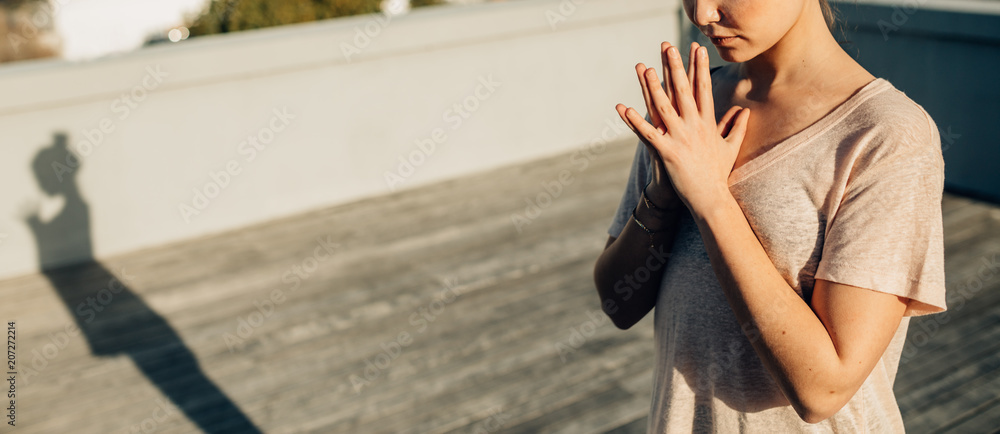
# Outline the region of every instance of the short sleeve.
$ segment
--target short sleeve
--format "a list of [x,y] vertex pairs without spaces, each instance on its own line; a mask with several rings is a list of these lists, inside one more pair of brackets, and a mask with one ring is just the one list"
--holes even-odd
[[642,190],[652,179],[652,175],[649,156],[645,145],[642,141],[638,141],[628,180],[619,204],[608,232],[610,236],[617,238],[627,223],[639,201]]
[[905,129],[897,129],[892,138],[879,144],[881,154],[863,167],[854,167],[838,208],[828,221],[822,252],[815,278],[827,280],[896,295],[910,299],[903,316],[918,316],[946,311],[942,201],[944,181],[944,163],[940,146],[940,135],[928,116],[928,128],[914,128],[924,134],[907,134]]

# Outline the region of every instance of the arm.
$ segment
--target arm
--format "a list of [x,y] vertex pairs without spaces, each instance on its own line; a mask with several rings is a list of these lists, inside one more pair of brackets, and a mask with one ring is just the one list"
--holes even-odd
[[659,206],[669,202],[674,209],[668,213],[651,209],[640,199],[636,209],[636,215],[649,229],[658,232],[651,237],[630,217],[618,238],[610,237],[594,268],[594,278],[603,310],[617,327],[624,330],[629,328],[643,318],[655,305],[670,249],[677,230],[677,221],[684,205],[676,198],[668,202],[653,202]]
[[719,195],[722,199],[702,214],[694,216],[701,232],[710,261],[733,311],[756,352],[800,417],[808,423],[816,423],[828,418],[838,411],[854,396],[886,349],[901,321],[907,303],[906,298],[820,279],[816,280],[810,307],[782,278],[757,239],[737,202],[731,195]]
[[35,200],[30,200],[22,203],[19,207],[18,214],[23,221],[28,225],[32,232],[37,234],[39,230],[43,225],[43,224],[39,216],[39,211],[40,207],[38,202]]
[[[652,203],[666,210],[650,209],[640,197],[634,213],[646,227],[656,233],[652,237],[630,218],[617,238],[610,237],[594,268],[594,278],[601,301],[602,309],[620,329],[628,329],[644,317],[655,305],[670,249],[677,230],[677,222],[681,212],[685,211],[683,202],[677,193],[655,148],[629,123],[621,109],[617,109],[622,118],[645,145],[652,164],[653,176],[645,191]],[[655,127],[665,132],[663,121],[653,106],[650,86],[663,93],[671,90],[655,83],[647,84],[645,77],[648,68],[641,63],[636,65],[636,72],[648,111],[647,119]],[[659,49],[664,70],[668,69],[666,53],[671,44],[664,42]],[[698,45],[692,42],[690,80],[694,81],[693,72],[694,53]]]

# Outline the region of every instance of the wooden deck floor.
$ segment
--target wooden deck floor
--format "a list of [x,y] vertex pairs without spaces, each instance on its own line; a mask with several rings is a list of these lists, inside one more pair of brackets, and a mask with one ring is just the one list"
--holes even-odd
[[[586,158],[568,154],[427,187],[314,212],[241,230],[41,274],[26,275],[0,282],[0,321],[17,321],[19,370],[16,432],[22,433],[245,432],[392,433],[515,432],[566,433],[643,433],[650,402],[652,370],[652,314],[628,332],[618,330],[600,314],[590,273],[623,188],[635,144],[629,140]],[[909,433],[994,431],[1000,422],[1000,276],[976,277],[977,269],[1000,253],[1000,208],[948,195],[944,203],[949,292],[976,287],[943,325],[933,319],[913,321],[908,346],[917,353],[901,365],[896,389]],[[573,179],[533,218],[525,209],[562,170],[570,171]],[[110,285],[100,310],[86,306],[85,289],[102,288],[114,277],[125,285]],[[530,220],[518,230],[511,218],[514,212]],[[79,323],[85,332],[66,333]],[[927,340],[912,335],[926,329]]]

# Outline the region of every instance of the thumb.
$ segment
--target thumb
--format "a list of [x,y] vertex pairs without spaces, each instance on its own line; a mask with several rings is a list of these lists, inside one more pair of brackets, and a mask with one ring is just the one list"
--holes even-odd
[[728,135],[728,131],[732,128],[732,124],[736,115],[740,113],[743,108],[739,106],[733,106],[724,114],[720,120],[717,125],[717,131],[719,135],[724,137]]
[[750,108],[743,108],[736,113],[731,127],[726,135],[725,140],[739,144],[741,144],[745,136],[748,124],[750,113]]

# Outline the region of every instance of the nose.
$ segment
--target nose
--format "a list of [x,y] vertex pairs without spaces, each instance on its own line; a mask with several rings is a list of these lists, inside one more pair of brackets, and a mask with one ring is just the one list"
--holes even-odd
[[690,20],[696,25],[700,27],[704,27],[711,23],[716,22],[720,20],[720,14],[718,9],[719,3],[717,0],[691,0],[692,6],[690,10],[693,15]]

